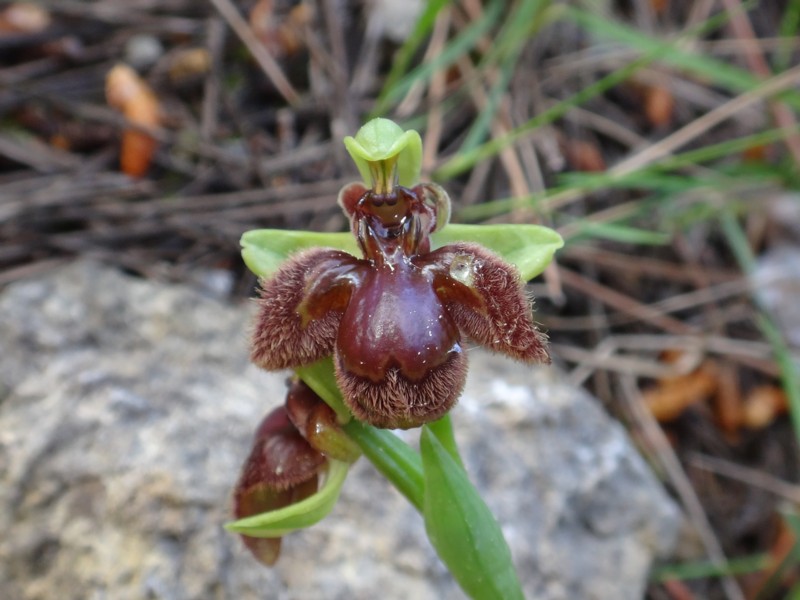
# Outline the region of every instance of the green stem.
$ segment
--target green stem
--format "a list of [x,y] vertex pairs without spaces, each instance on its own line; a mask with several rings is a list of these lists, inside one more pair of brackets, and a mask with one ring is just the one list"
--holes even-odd
[[352,420],[344,426],[345,432],[358,444],[364,454],[373,464],[411,503],[418,511],[423,512],[424,484],[421,459],[417,453],[395,435],[388,431],[374,428],[356,420]]
[[436,421],[427,424],[427,426],[436,437],[448,453],[455,461],[458,465],[464,468],[463,462],[459,453],[450,416],[448,414]]
[[[297,373],[323,400],[336,410],[345,433],[356,443],[367,458],[408,500],[423,517],[429,539],[440,557],[464,591],[473,599],[494,598],[523,599],[520,583],[513,564],[509,548],[495,519],[468,478],[459,454],[451,420],[447,415],[423,427],[421,440],[422,456],[392,432],[370,426],[351,417],[336,382],[332,362],[327,359],[299,369]],[[230,523],[230,528],[247,526],[246,534],[269,535],[282,535],[290,529],[275,527],[274,518],[284,515],[279,511],[273,511],[242,522]],[[289,507],[289,517],[296,520],[305,516],[292,511],[296,507]],[[294,520],[279,523],[294,525]]]

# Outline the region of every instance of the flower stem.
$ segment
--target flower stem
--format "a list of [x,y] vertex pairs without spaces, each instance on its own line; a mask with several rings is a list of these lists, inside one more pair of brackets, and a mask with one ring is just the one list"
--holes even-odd
[[378,429],[354,420],[344,426],[344,430],[359,446],[364,454],[373,464],[411,503],[418,511],[422,512],[424,497],[424,485],[421,460],[417,453],[390,431]]
[[451,419],[448,413],[445,416],[437,420],[427,424],[427,426],[430,430],[437,438],[444,448],[459,466],[463,469],[464,465],[458,450]]

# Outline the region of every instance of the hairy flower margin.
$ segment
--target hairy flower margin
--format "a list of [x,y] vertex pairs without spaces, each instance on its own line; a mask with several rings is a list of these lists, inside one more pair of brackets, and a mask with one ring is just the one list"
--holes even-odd
[[528,363],[549,363],[546,340],[533,323],[531,303],[517,269],[482,245],[460,241],[431,250],[431,235],[446,226],[451,205],[445,190],[433,183],[418,183],[421,148],[420,136],[385,119],[374,119],[344,141],[366,183],[351,183],[341,190],[338,201],[348,218],[362,258],[334,248],[311,248],[293,255],[270,277],[261,281],[260,308],[252,339],[251,360],[268,371],[301,367],[333,355],[337,381],[347,406],[356,418],[379,428],[411,428],[439,419],[454,406],[466,382],[467,362],[461,337]]

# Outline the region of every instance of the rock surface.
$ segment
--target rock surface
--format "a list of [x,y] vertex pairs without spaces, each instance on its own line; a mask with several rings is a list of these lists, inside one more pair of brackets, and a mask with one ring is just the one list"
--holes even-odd
[[[427,543],[421,519],[363,458],[352,470],[333,515],[311,529],[286,538],[280,563],[272,570],[260,567],[222,526],[229,516],[231,489],[259,418],[283,398],[285,374],[265,374],[247,363],[246,338],[249,307],[227,305],[191,289],[131,278],[89,262],[80,262],[49,276],[8,286],[0,296],[0,568],[0,597],[14,600],[157,599],[446,599],[463,597]],[[651,560],[672,550],[678,515],[622,431],[584,393],[563,383],[556,368],[533,369],[473,350],[467,390],[453,416],[469,472],[503,526],[529,599],[641,599]]]

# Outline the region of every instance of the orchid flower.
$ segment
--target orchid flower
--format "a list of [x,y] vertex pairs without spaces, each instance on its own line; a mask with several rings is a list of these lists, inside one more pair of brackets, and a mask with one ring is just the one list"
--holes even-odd
[[411,428],[439,419],[454,406],[463,388],[468,370],[463,338],[529,363],[549,363],[545,336],[537,330],[532,317],[532,307],[517,269],[482,245],[459,241],[432,250],[431,235],[446,227],[451,206],[447,193],[435,183],[418,183],[421,143],[416,131],[405,131],[387,119],[376,119],[363,126],[356,135],[344,141],[365,182],[344,186],[337,199],[349,220],[360,256],[332,248],[311,248],[293,255],[270,277],[262,281],[259,313],[252,340],[251,360],[268,371],[299,367],[333,355],[337,381],[347,406],[357,419],[381,428]]
[[[419,182],[422,151],[420,136],[385,119],[374,119],[344,141],[364,181],[344,186],[337,201],[350,220],[350,233],[321,233],[263,229],[246,232],[242,238],[244,263],[262,279],[259,309],[250,352],[255,363],[269,370],[292,368],[296,374],[284,405],[270,412],[258,429],[234,493],[236,521],[226,524],[263,563],[275,562],[283,535],[316,523],[332,511],[351,463],[362,453],[421,512],[430,541],[463,590],[472,598],[523,599],[522,588],[500,527],[470,481],[460,459],[449,414],[466,382],[465,339],[529,363],[549,363],[545,337],[537,330],[523,282],[541,273],[563,241],[555,231],[536,225],[451,225],[449,195],[437,184]],[[419,453],[385,429],[421,426]]]

